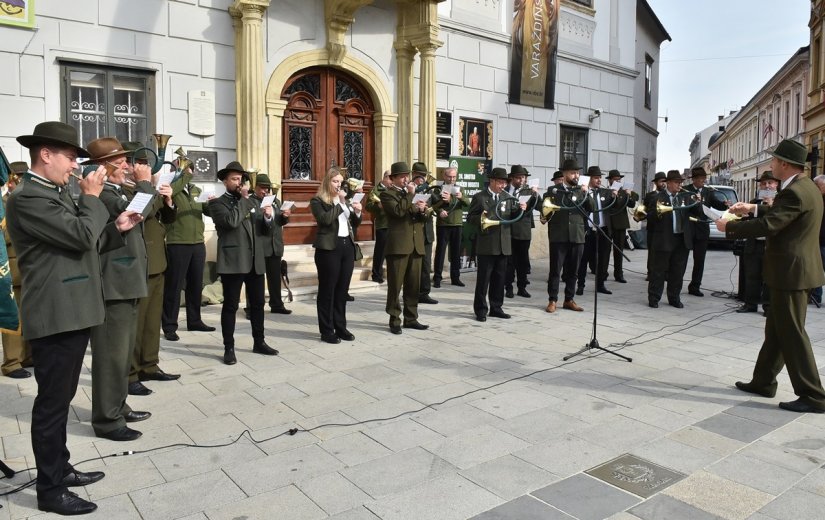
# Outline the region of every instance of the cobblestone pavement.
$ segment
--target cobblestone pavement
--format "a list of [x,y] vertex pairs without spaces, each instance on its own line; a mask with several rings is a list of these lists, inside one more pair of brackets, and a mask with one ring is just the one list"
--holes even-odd
[[[427,331],[388,332],[383,287],[358,295],[348,308],[349,327],[358,339],[338,345],[320,343],[313,302],[291,303],[292,316],[267,314],[267,341],[282,352],[277,359],[253,354],[248,324],[239,318],[238,365],[223,366],[220,334],[180,332],[181,342],[162,342],[162,369],[183,375],[178,382],[149,382],[153,395],[128,398],[133,409],[152,411],[152,419],[136,424],[144,437],[128,444],[95,439],[90,424],[90,372],[84,369],[70,418],[68,441],[74,463],[95,458],[78,469],[104,469],[107,478],[78,492],[100,505],[92,519],[334,519],[338,520],[587,519],[821,519],[825,508],[825,416],[784,413],[776,403],[794,398],[786,376],[781,376],[777,399],[754,398],[733,389],[734,380],[748,379],[762,338],[763,316],[731,313],[734,301],[712,295],[712,290],[731,291],[736,274],[731,252],[712,250],[708,257],[704,299],[683,294],[684,309],[647,307],[645,276],[626,271],[627,285],[608,281],[612,296],[599,295],[598,341],[633,358],[632,364],[594,350],[564,363],[561,357],[582,347],[591,338],[594,279],[588,278],[587,294],[577,299],[586,311],[545,313],[547,260],[533,262],[531,298],[506,299],[505,308],[514,318],[478,323],[472,319],[472,274],[465,275],[466,289],[445,285],[431,294],[441,303],[420,307],[421,321],[432,327]],[[35,382],[0,378],[0,428],[4,460],[17,470],[33,466],[29,429]],[[1,499],[0,519],[40,517],[32,488]],[[825,361],[825,311],[810,307],[808,327],[819,361]],[[229,446],[205,449],[169,445],[228,443],[247,429],[258,442],[245,438]],[[644,271],[646,252],[630,252],[629,269]],[[600,478],[587,471],[627,454],[640,458],[609,463]],[[205,321],[219,326],[219,307],[205,308]],[[3,486],[25,483],[33,474],[24,472]],[[96,459],[130,449],[134,455]]]

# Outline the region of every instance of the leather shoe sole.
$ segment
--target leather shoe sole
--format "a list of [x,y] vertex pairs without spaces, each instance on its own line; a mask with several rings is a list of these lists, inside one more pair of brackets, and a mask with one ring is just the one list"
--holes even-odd
[[223,358],[223,360],[224,364],[229,365],[233,365],[237,363],[236,355],[235,354],[234,349],[228,349],[227,351],[226,349]]
[[426,330],[430,327],[427,325],[425,325],[418,322],[415,322],[411,323],[407,323],[402,326],[406,328],[418,330]]
[[74,470],[62,478],[61,485],[68,487],[76,487],[85,486],[101,480],[105,475],[104,473],[99,471],[85,472],[81,472]]
[[779,407],[785,410],[800,413],[816,413],[818,414],[825,413],[825,409],[814,406],[806,402],[802,401],[802,399],[796,399],[798,400],[787,402],[780,402]]
[[487,315],[490,317],[498,318],[503,319],[510,319],[511,316],[509,314],[502,312],[491,312]]
[[28,378],[32,376],[32,374],[23,368],[19,368],[8,373],[6,376],[15,379],[21,379]]
[[330,334],[332,335],[322,335],[321,338],[322,341],[328,343],[332,344],[336,344],[341,343],[341,339],[336,335],[334,334]]
[[623,278],[615,278],[615,281],[619,283],[627,283],[627,280]]
[[134,382],[128,384],[128,394],[136,396],[148,396],[154,392],[140,382]]
[[156,372],[149,373],[141,372],[138,376],[140,381],[171,381],[176,380],[180,378],[180,374],[172,374],[166,373],[160,369]]
[[279,354],[278,350],[271,347],[265,343],[253,346],[253,353],[271,356],[275,356]]
[[744,392],[759,395],[763,397],[769,398],[773,398],[776,393],[776,389],[770,390],[766,390],[758,387],[751,382],[744,382],[738,381],[734,384],[736,388]]
[[115,430],[97,435],[98,437],[114,441],[132,441],[142,436],[143,433],[124,426]]
[[168,332],[164,333],[164,336],[166,340],[171,341],[177,341],[180,339],[178,334],[176,332],[172,331],[173,332]]
[[289,309],[283,308],[272,308],[269,313],[276,314],[290,315],[293,311]]
[[135,411],[133,410],[126,414],[124,417],[127,423],[131,423],[143,421],[148,419],[152,416],[151,412],[145,411]]
[[81,515],[91,513],[97,509],[97,505],[79,497],[74,493],[67,490],[49,499],[38,497],[37,502],[39,511],[50,512],[65,516],[74,515]]
[[215,327],[206,325],[207,324],[199,324],[195,325],[186,327],[188,331],[211,332],[215,331],[216,329]]
[[355,335],[350,332],[346,330],[345,331],[341,331],[336,333],[337,337],[341,339],[341,340],[350,341],[354,341],[355,339]]

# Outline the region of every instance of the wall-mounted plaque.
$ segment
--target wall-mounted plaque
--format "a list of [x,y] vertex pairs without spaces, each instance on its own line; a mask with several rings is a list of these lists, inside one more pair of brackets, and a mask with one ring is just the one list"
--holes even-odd
[[436,137],[436,160],[448,160],[451,153],[451,147],[452,139],[448,137]]
[[436,134],[441,135],[445,135],[449,136],[452,135],[452,113],[443,111],[436,111]]
[[217,151],[190,151],[187,152],[187,156],[193,163],[193,180],[204,182],[217,182]]
[[213,92],[201,90],[192,90],[188,92],[188,131],[192,134],[204,136],[210,136],[215,134],[215,96]]

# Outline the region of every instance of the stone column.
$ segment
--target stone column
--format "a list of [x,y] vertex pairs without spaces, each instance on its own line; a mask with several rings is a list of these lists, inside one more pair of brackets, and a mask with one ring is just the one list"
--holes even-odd
[[429,169],[434,172],[436,161],[436,88],[435,65],[435,53],[441,42],[435,41],[418,47],[420,54],[419,106],[418,160],[425,163]]
[[238,159],[245,168],[264,168],[266,155],[264,127],[265,115],[263,71],[264,60],[263,51],[262,22],[263,14],[269,4],[269,0],[237,0],[233,6],[241,15],[241,29],[240,48],[236,48],[236,57],[240,62],[240,82],[236,77],[236,94],[239,98],[238,105],[240,109],[237,142]]
[[[241,20],[242,16],[241,12],[233,6],[228,9],[232,19],[232,23],[234,34],[235,64],[236,97],[235,104],[236,130],[236,136],[241,136],[241,113],[242,111],[240,99],[241,83],[243,79],[241,72],[241,57],[238,52],[242,47],[242,24]],[[219,164],[219,169],[223,166]]]
[[268,165],[262,166],[269,175],[273,183],[277,185],[276,189],[280,198],[283,179],[283,173],[282,169],[283,161],[283,119],[288,103],[282,99],[275,101],[271,101],[267,103],[267,121],[269,126],[268,155]]
[[410,163],[412,159],[413,121],[412,116],[414,107],[413,100],[413,62],[415,55],[415,49],[405,42],[396,42],[396,63],[398,74],[397,94],[398,110],[398,150],[393,162],[404,161]]
[[378,113],[374,115],[373,120],[375,131],[376,150],[380,150],[380,154],[376,154],[374,178],[376,185],[383,177],[383,171],[390,169],[391,164],[397,161],[394,148],[394,132],[396,123],[398,118],[395,114],[383,113]]

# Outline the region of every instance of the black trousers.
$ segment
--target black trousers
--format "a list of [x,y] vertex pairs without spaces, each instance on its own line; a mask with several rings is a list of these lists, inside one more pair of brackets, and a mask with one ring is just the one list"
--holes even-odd
[[527,288],[527,276],[530,268],[529,259],[529,250],[531,242],[530,240],[511,239],[511,246],[512,254],[507,257],[507,261],[505,281],[505,287],[511,291],[515,280],[519,290]]
[[[501,312],[504,298],[504,279],[508,256],[504,255],[477,255],[478,268],[473,306],[476,316],[486,316],[490,312]],[[489,308],[487,302],[489,290]]]
[[384,271],[383,267],[385,256],[384,252],[387,241],[388,228],[384,228],[382,229],[376,229],[375,234],[375,240],[373,256],[372,275],[372,279],[384,279]]
[[671,251],[656,250],[649,275],[648,296],[649,302],[658,302],[661,298],[664,291],[665,282],[667,282],[667,296],[669,304],[680,300],[680,295],[683,285],[683,279],[686,269],[689,252],[682,240],[678,240],[675,249]]
[[612,239],[616,247],[611,247],[613,254],[613,271],[614,279],[623,279],[623,251],[626,249],[627,231],[626,229],[613,229],[611,232]]
[[694,240],[693,245],[693,267],[691,281],[688,287],[689,290],[699,290],[701,286],[707,249],[709,242],[708,240]]
[[432,265],[433,257],[433,249],[432,242],[428,243],[425,242],[425,248],[422,260],[419,288],[419,295],[429,295],[431,288]]
[[264,287],[264,274],[255,274],[254,267],[248,274],[221,274],[224,299],[221,311],[221,325],[224,345],[225,349],[234,348],[235,344],[234,337],[236,318],[242,285],[246,290],[246,297],[249,307],[251,326],[254,346],[264,342],[264,302],[265,298]]
[[[612,247],[608,228],[603,227],[600,229],[606,233],[607,237],[595,230],[588,230],[586,234],[581,261],[578,270],[578,287],[585,287],[587,269],[588,265],[594,265],[596,273],[597,286],[603,286],[608,275],[609,261]],[[596,245],[598,242],[598,259],[596,253]]]
[[318,292],[316,302],[319,330],[322,335],[333,335],[347,330],[346,310],[347,296],[354,267],[354,260],[355,252],[353,243],[350,237],[337,237],[336,248],[332,250],[316,249],[314,258],[318,274]]
[[86,349],[90,336],[90,329],[76,330],[30,340],[38,390],[33,404],[31,423],[31,437],[37,472],[37,480],[36,487],[38,496],[47,497],[58,494],[66,489],[61,484],[62,477],[72,470],[69,463],[70,453],[66,445],[66,429],[70,404],[75,395]]
[[185,294],[187,325],[196,325],[201,323],[201,303],[204,267],[206,256],[206,249],[203,243],[197,244],[167,244],[167,256],[168,260],[165,278],[163,301],[162,328],[164,332],[173,332],[177,331],[180,303],[180,294],[185,280]]
[[646,230],[647,252],[647,270],[648,282],[650,278],[655,255],[655,252],[652,246],[652,242],[653,232],[649,229]]
[[265,257],[266,273],[266,279],[267,289],[269,293],[269,303],[270,309],[281,309],[285,307],[281,295],[281,266],[282,256],[273,256]]
[[769,290],[764,283],[762,274],[765,246],[765,242],[761,240],[754,240],[751,248],[747,248],[741,258],[744,271],[745,281],[745,287],[743,293],[744,302],[749,305],[757,306],[760,304],[767,305],[769,301]]
[[436,228],[437,240],[434,263],[433,276],[433,281],[441,281],[445,257],[449,247],[450,278],[452,282],[460,279],[462,226],[442,226]]
[[579,244],[567,242],[553,242],[550,247],[550,274],[548,282],[548,301],[558,301],[558,297],[560,280],[565,281],[564,295],[565,293],[565,300],[573,300],[575,293],[578,267],[581,261],[583,249],[583,244]]

